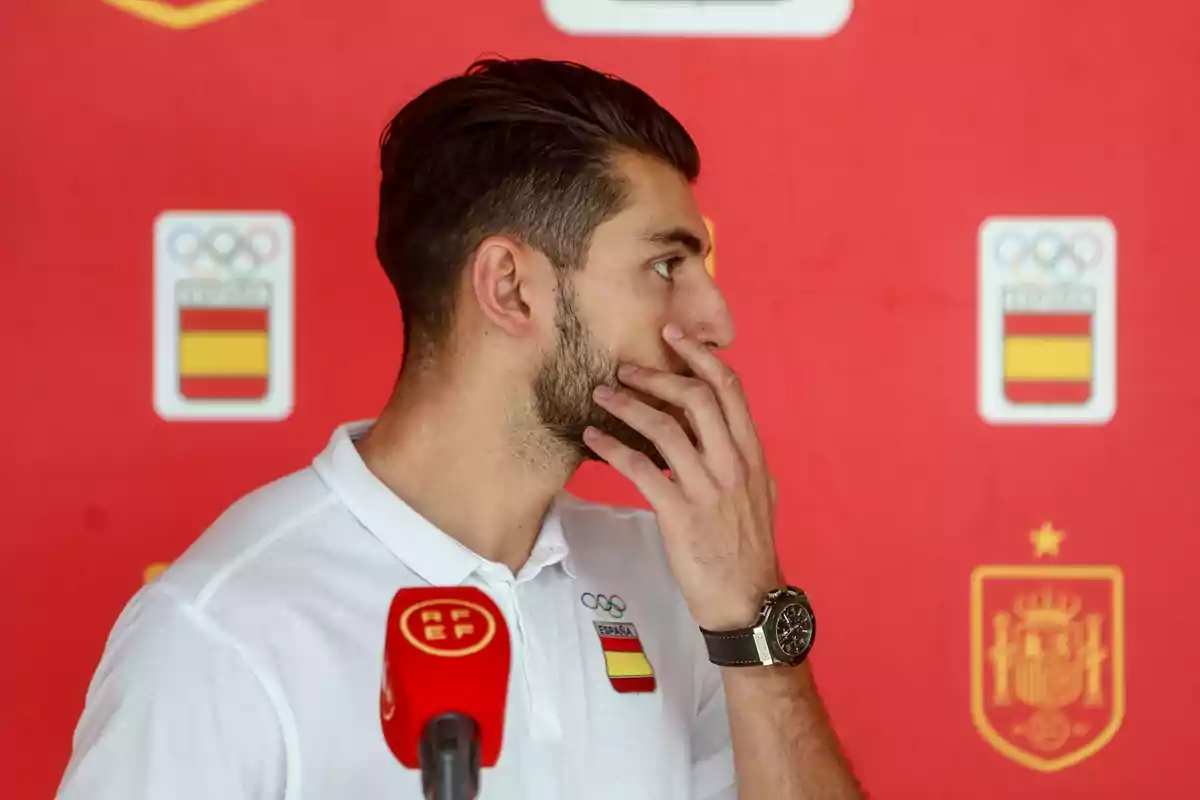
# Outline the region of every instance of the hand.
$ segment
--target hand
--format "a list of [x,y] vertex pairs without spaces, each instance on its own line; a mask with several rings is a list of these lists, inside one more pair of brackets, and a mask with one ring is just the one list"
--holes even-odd
[[767,468],[763,450],[737,375],[704,344],[684,335],[673,324],[664,330],[664,338],[690,367],[695,378],[624,364],[617,374],[623,384],[682,408],[698,444],[694,444],[676,418],[639,400],[627,392],[602,386],[594,391],[595,402],[645,436],[656,446],[672,470],[669,478],[647,457],[592,427],[584,432],[585,443],[625,477],[632,481],[654,509],[670,565],[698,625],[714,631],[747,627],[756,617],[766,592],[783,584],[774,543],[775,484]]

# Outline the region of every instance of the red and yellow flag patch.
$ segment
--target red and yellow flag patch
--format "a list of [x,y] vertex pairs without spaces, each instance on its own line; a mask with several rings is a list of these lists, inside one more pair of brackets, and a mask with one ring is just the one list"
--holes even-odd
[[1009,311],[1004,315],[1004,391],[1009,402],[1023,404],[1086,404],[1091,398],[1094,367],[1092,332],[1092,315],[1088,313],[1026,313]]
[[179,311],[179,392],[184,398],[206,400],[240,400],[261,398],[267,394],[269,377],[268,308],[181,307]]
[[594,621],[604,655],[607,674],[615,690],[620,693],[646,693],[656,691],[656,681],[652,667],[644,651],[635,627],[630,623]]

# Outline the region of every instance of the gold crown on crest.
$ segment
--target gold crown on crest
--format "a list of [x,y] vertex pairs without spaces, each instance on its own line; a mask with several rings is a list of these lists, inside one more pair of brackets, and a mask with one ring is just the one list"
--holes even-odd
[[1050,588],[1020,596],[1015,600],[1013,608],[1015,614],[1027,623],[1036,626],[1059,626],[1068,624],[1081,610],[1082,604],[1079,598],[1060,594],[1056,596]]

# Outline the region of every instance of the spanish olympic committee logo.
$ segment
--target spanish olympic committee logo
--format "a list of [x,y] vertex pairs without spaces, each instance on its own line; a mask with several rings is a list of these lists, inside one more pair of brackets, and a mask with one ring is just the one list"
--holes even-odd
[[102,0],[107,4],[139,18],[158,25],[174,29],[187,29],[207,24],[237,13],[263,0],[191,0],[191,2],[168,2],[164,0]]
[[613,619],[622,619],[627,608],[625,601],[618,595],[608,595],[586,592],[581,595],[581,602],[584,607],[606,615]]
[[1116,404],[1116,231],[1109,219],[1085,217],[993,217],[980,226],[978,248],[978,399],[980,415],[991,424],[1104,424],[1114,416]]
[[398,623],[401,633],[410,644],[425,653],[439,657],[464,657],[480,652],[490,644],[496,635],[497,623],[492,613],[484,607],[472,602],[451,598],[438,598],[417,603],[405,610]]
[[169,420],[278,420],[288,417],[293,407],[293,225],[284,213],[165,212],[156,220],[154,234],[154,406],[160,417]]
[[601,35],[654,34],[707,36],[752,36],[786,38],[814,38],[832,36],[844,27],[853,9],[853,0],[694,0],[687,2],[676,0],[542,0],[545,13],[554,25],[568,34]]

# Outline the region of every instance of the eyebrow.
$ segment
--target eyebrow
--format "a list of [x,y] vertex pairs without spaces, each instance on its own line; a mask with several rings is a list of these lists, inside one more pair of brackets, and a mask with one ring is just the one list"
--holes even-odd
[[702,252],[701,239],[689,229],[682,226],[669,229],[648,233],[645,240],[657,245],[672,244],[680,244],[691,253],[699,256]]

